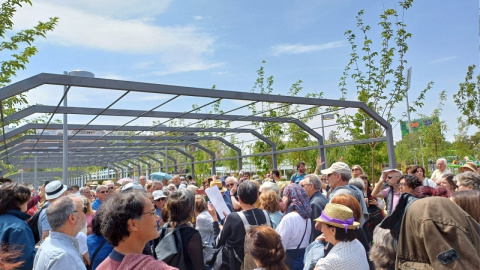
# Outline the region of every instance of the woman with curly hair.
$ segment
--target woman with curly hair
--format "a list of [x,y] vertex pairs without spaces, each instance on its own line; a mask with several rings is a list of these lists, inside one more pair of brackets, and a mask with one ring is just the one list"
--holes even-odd
[[418,187],[423,185],[423,184],[419,179],[417,176],[410,174],[406,174],[408,175],[404,175],[400,180],[399,184],[398,184],[400,192],[402,193],[406,193],[413,194],[414,189]]
[[26,221],[30,216],[26,214],[28,202],[31,196],[30,190],[28,187],[15,183],[2,185],[0,188],[0,241],[3,246],[2,252],[17,252],[19,255],[14,262],[24,261],[23,265],[17,269],[32,269],[35,253],[35,243],[33,234]]
[[260,198],[260,209],[263,209],[267,211],[271,221],[274,229],[277,228],[277,227],[281,220],[283,215],[280,211],[279,212],[280,208],[279,198],[277,194],[274,190],[268,190],[260,194],[259,200]]
[[246,238],[246,246],[247,250],[252,256],[258,268],[256,269],[275,270],[287,270],[288,268],[284,261],[285,257],[285,251],[283,247],[280,235],[272,228],[262,225],[264,226],[253,226]]

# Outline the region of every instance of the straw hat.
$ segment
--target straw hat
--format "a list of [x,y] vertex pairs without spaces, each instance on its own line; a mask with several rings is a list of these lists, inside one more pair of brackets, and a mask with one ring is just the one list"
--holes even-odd
[[477,169],[477,167],[475,163],[471,162],[467,162],[462,166],[461,166],[459,170],[460,170],[461,173],[468,171],[472,171],[476,173]]
[[212,182],[211,180],[210,187],[217,186],[219,188],[220,192],[226,192],[227,190],[224,186],[223,188],[222,181],[220,180],[213,180]]
[[332,203],[328,203],[325,208],[322,212],[321,216],[314,220],[323,223],[328,224],[336,227],[348,229],[354,229],[358,227],[359,223],[354,221],[353,211],[346,206],[340,204]]

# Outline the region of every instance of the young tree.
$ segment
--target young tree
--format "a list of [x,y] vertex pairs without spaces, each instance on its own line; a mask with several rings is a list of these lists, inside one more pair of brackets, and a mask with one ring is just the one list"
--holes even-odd
[[[394,123],[396,118],[392,110],[405,99],[407,93],[406,80],[404,73],[407,62],[406,55],[408,48],[407,41],[413,35],[406,30],[406,25],[402,20],[402,13],[406,11],[411,7],[413,0],[400,1],[401,13],[394,9],[386,9],[380,16],[379,26],[381,27],[378,51],[374,49],[374,39],[370,37],[371,26],[364,24],[362,17],[365,11],[358,12],[357,19],[360,41],[357,41],[357,35],[352,29],[345,32],[352,49],[351,58],[344,71],[339,84],[343,99],[347,99],[348,92],[347,88],[350,83],[355,86],[357,99],[363,102],[389,122]],[[356,113],[342,115],[338,114],[337,121],[342,129],[354,140],[377,138],[384,136],[384,129],[361,110]],[[383,163],[387,160],[385,155],[379,160],[375,156],[385,151],[384,144],[376,142],[368,143],[369,151],[361,151],[361,157],[355,156],[361,160],[371,160],[367,168],[371,169],[373,180],[375,176],[374,168],[377,162]],[[431,87],[433,83],[431,81],[415,100],[410,108],[411,113],[423,105],[424,95]]]
[[476,76],[476,83],[473,79],[473,76],[476,65],[472,65],[468,67],[467,74],[465,78],[465,81],[459,84],[460,88],[458,92],[453,96],[456,104],[462,114],[467,117],[466,122],[469,125],[473,125],[480,129],[480,74]]

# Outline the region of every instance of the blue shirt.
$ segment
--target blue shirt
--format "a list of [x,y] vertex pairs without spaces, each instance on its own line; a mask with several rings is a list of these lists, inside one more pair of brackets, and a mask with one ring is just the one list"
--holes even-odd
[[12,248],[8,250],[12,250],[15,248],[20,251],[20,256],[13,262],[22,261],[25,263],[18,269],[32,269],[36,250],[35,249],[35,243],[32,231],[25,221],[31,216],[18,210],[9,210],[0,216],[0,242],[3,244],[7,244]]
[[69,269],[82,270],[86,268],[78,249],[78,241],[73,237],[59,232],[51,231],[49,237],[47,237],[38,250],[34,262],[34,270],[62,270],[67,268]]
[[306,173],[304,173],[301,175],[300,175],[297,173],[296,172],[293,176],[292,174],[291,181],[293,181],[293,182],[298,184],[301,180],[303,180],[306,175]]
[[100,206],[102,203],[103,202],[98,199],[96,199],[92,204],[92,209],[96,211],[97,211]]
[[[39,238],[42,239],[42,232],[45,231],[50,231],[51,229],[50,225],[47,218],[46,211],[48,209],[44,209],[40,211],[38,223],[37,225],[39,233]],[[48,201],[47,201],[44,206],[44,207],[50,204]]]
[[[90,234],[87,238],[87,243],[89,255],[89,259],[91,260],[93,255],[97,248],[102,244],[105,239],[103,236],[98,235],[94,234]],[[91,261],[92,267],[93,270],[97,268],[100,263],[112,252],[113,248],[107,241],[102,247],[97,254],[94,261],[93,262]]]

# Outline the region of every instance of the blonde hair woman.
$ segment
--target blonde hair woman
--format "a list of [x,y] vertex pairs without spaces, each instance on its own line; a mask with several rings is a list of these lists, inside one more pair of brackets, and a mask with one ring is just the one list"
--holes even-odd
[[84,209],[86,209],[86,214],[85,212],[86,217],[87,229],[87,235],[90,235],[92,232],[92,221],[96,213],[96,211],[92,209],[91,203],[90,199],[84,196],[82,196],[83,206],[84,204]]

